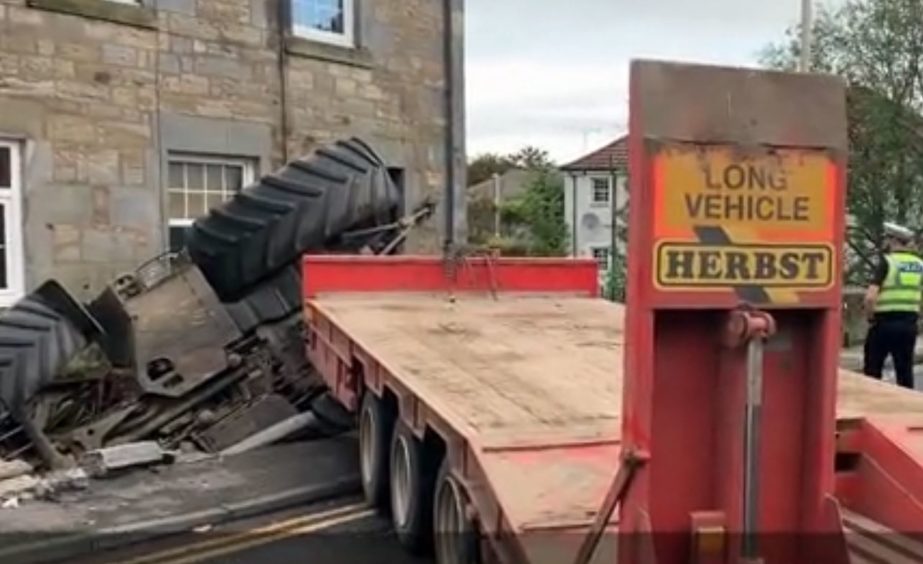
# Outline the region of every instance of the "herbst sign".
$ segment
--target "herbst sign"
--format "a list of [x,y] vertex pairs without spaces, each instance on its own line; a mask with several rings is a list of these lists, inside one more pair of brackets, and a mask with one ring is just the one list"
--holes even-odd
[[837,180],[835,164],[821,151],[766,148],[748,151],[732,146],[672,143],[662,145],[653,158],[654,251],[653,264],[653,286],[661,292],[678,292],[727,289],[770,290],[768,301],[795,299],[788,291],[808,292],[830,290],[837,273],[835,254],[830,242],[834,239],[833,219]]

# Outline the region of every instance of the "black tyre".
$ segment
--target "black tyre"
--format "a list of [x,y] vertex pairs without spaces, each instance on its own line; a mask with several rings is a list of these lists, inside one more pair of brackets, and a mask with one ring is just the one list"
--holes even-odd
[[79,304],[54,282],[47,282],[33,293],[26,296],[0,314],[0,398],[12,412],[19,413],[24,405],[32,396],[56,377],[77,353],[87,346],[89,336],[95,334],[95,325]]
[[433,517],[434,543],[435,560],[437,564],[480,564],[481,560],[478,534],[475,525],[468,516],[469,499],[465,488],[452,474],[447,460],[444,460],[439,471],[435,487]]
[[326,248],[347,230],[383,224],[393,220],[399,207],[399,193],[391,180],[383,161],[362,140],[352,139],[319,149],[310,158],[294,160],[276,172],[245,188],[230,201],[211,210],[208,215],[195,222],[187,242],[189,255],[224,302],[240,300],[254,286],[295,262],[302,253]]
[[429,552],[432,546],[432,504],[436,473],[432,468],[433,464],[426,460],[426,455],[423,443],[415,437],[405,423],[398,420],[395,425],[391,443],[390,456],[390,491],[392,524],[400,542],[406,550],[417,555]]
[[359,446],[361,479],[366,500],[374,507],[388,510],[389,475],[389,459],[390,445],[394,424],[394,418],[381,400],[368,391],[364,396],[359,415]]

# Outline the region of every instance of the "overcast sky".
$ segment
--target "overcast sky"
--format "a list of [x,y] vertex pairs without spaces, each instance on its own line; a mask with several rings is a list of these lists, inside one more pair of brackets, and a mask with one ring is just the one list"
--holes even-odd
[[[547,149],[558,161],[567,161],[605,143],[626,130],[628,65],[631,58],[651,58],[747,66],[753,66],[763,45],[783,38],[786,27],[800,19],[800,0],[466,0],[466,62],[468,141],[469,156],[488,151],[511,152],[529,143]],[[845,0],[823,0],[826,5],[839,5]]]

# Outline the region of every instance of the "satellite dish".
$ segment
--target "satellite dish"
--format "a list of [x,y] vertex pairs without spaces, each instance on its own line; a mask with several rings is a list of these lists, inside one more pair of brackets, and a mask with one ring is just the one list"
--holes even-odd
[[600,221],[597,215],[593,213],[589,212],[583,215],[581,219],[581,224],[584,229],[592,231],[597,229],[600,225]]

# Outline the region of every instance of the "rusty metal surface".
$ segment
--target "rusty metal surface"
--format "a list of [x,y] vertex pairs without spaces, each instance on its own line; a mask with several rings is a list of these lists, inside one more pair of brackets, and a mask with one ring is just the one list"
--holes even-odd
[[124,307],[133,328],[131,335],[134,341],[134,365],[141,388],[146,392],[169,397],[180,397],[228,367],[229,360],[224,348],[239,338],[241,334],[196,267],[188,266],[157,285],[150,291],[145,291],[124,301]]
[[212,426],[197,437],[203,446],[210,452],[219,452],[266,428],[297,414],[297,410],[284,398],[275,394],[269,394],[248,405],[242,406],[239,410]]
[[846,113],[845,84],[840,78],[826,75],[774,72],[649,61],[633,61],[631,71],[641,91],[631,93],[639,102],[638,107],[646,135],[649,139],[756,145],[825,148],[845,152],[848,147],[848,137],[843,117]]

